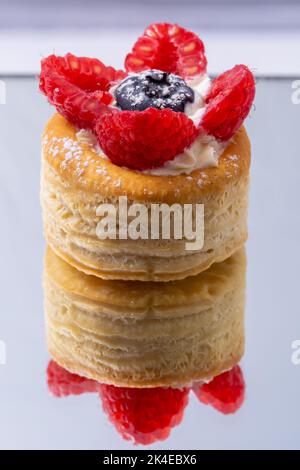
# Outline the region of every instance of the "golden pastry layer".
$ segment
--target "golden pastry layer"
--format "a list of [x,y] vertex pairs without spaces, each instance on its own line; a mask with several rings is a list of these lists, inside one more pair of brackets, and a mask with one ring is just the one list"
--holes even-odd
[[[56,253],[79,270],[106,279],[142,280],[166,281],[185,278],[203,271],[213,263],[223,261],[243,245],[247,236],[247,202],[250,158],[250,145],[245,129],[241,128],[220,158],[218,167],[194,171],[191,175],[165,176],[156,176],[139,173],[116,166],[108,160],[99,156],[89,145],[78,141],[75,127],[57,113],[50,120],[45,130],[43,138],[42,190],[41,195],[43,209],[44,229],[47,242]],[[150,211],[150,203],[185,204],[203,203],[205,212],[204,227],[204,247],[198,251],[186,251],[186,240],[150,240],[113,240],[101,240],[97,237],[96,230],[99,219],[95,212],[101,203],[113,204],[117,207],[120,196],[127,196],[129,205],[133,203],[144,203]]]
[[72,372],[104,382],[122,386],[142,387],[184,384],[199,380],[206,380],[235,365],[242,357],[244,346],[244,321],[245,255],[243,251],[239,251],[222,263],[213,264],[208,270],[189,279],[167,282],[110,281],[87,275],[73,268],[56,255],[48,247],[45,259],[44,281],[46,321],[49,352],[59,364]]

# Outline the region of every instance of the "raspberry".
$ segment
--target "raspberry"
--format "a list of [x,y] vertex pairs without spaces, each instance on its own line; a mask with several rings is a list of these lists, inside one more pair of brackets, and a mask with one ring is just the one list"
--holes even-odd
[[[192,144],[198,134],[210,134],[221,140],[229,140],[240,126],[249,112],[254,98],[255,88],[253,75],[245,65],[237,65],[214,80],[211,89],[206,98],[206,107],[198,130],[190,118],[183,113],[185,104],[193,100],[193,91],[180,77],[192,77],[206,72],[206,60],[203,43],[195,34],[175,25],[164,23],[150,25],[134,46],[132,52],[126,58],[125,64],[127,71],[138,72],[147,70],[144,95],[138,92],[139,83],[135,91],[130,85],[139,81],[137,76],[129,78],[130,86],[127,90],[127,82],[116,88],[117,105],[123,110],[109,106],[114,98],[109,92],[110,88],[126,77],[125,73],[106,66],[99,60],[79,57],[69,54],[63,57],[52,55],[42,61],[40,80],[40,90],[47,96],[50,103],[71,122],[79,127],[92,129],[96,135],[103,150],[114,164],[136,170],[141,170],[159,167],[179,154]],[[128,92],[128,96],[122,95],[122,90]]]
[[113,163],[120,166],[125,166],[132,169],[141,170],[158,167],[162,165],[168,160],[172,159],[190,145],[197,136],[198,131],[191,119],[181,112],[175,112],[169,109],[164,109],[160,110],[153,108],[149,108],[143,111],[120,111],[112,112],[102,116],[96,124],[95,128],[101,147]]
[[139,72],[148,69],[158,69],[167,72],[171,72],[186,78],[201,74],[205,72],[207,63],[205,55],[204,43],[193,33],[182,28],[175,24],[161,23],[163,24],[152,24],[145,30],[144,35],[139,38],[133,47],[132,52],[126,56],[125,63],[126,70],[132,72]]
[[101,114],[107,111],[107,106],[113,99],[108,90],[113,83],[125,77],[124,72],[115,70],[111,67],[106,67],[100,60],[81,57],[76,57],[70,53],[63,57],[52,55],[42,60],[40,79],[40,90],[47,96],[50,103],[56,107],[57,111],[63,115],[74,124],[80,127],[92,129],[95,121]]
[[250,70],[244,65],[236,65],[236,66],[220,75],[213,81],[211,89],[206,98],[206,109],[200,125],[204,132],[209,134],[221,140],[226,140],[230,139],[242,124],[249,112],[255,96],[255,85],[254,78]]
[[48,388],[50,392],[53,396],[60,397],[71,395],[77,395],[82,394],[88,392],[97,392],[99,385],[96,381],[85,378],[75,374],[69,372],[60,366],[52,360],[50,360],[47,369],[47,378]]
[[245,384],[242,371],[238,365],[232,368],[232,369],[217,376],[210,382],[201,386],[200,388],[194,388],[194,392],[200,401],[205,404],[209,404],[222,413],[225,414],[235,413],[240,408],[243,403],[245,394]]
[[100,387],[100,398],[101,396],[104,411],[108,416],[110,420],[124,439],[132,440],[137,444],[150,444],[158,440],[163,440],[168,437],[172,428],[180,423],[182,419],[184,409],[188,402],[189,389],[157,388],[126,388],[103,384]]

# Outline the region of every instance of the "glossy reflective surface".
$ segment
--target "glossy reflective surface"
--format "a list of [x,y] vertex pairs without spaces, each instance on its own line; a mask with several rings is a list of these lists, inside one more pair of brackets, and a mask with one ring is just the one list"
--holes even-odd
[[[200,403],[192,393],[181,424],[173,429],[168,440],[152,444],[149,448],[168,449],[263,448],[299,448],[300,416],[300,366],[292,363],[292,342],[300,338],[300,314],[298,297],[300,253],[299,246],[300,224],[299,200],[300,190],[299,129],[300,106],[292,103],[291,81],[260,80],[257,89],[256,107],[247,123],[253,149],[252,181],[250,197],[246,323],[246,354],[241,364],[246,384],[246,400],[237,413],[226,415]],[[0,339],[6,347],[6,365],[0,365],[0,448],[41,449],[123,449],[132,448],[133,444],[122,439],[101,409],[100,397],[95,393],[58,399],[48,394],[46,370],[49,359],[45,344],[41,280],[44,243],[42,235],[39,199],[40,135],[44,124],[52,111],[38,91],[34,79],[6,79],[6,105],[0,105],[1,163],[0,167],[1,247],[1,292]]]

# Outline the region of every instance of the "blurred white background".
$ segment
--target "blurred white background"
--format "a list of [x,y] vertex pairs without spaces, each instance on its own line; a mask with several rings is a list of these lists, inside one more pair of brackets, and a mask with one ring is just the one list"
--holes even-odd
[[40,58],[53,52],[63,54],[69,51],[79,55],[85,55],[99,57],[106,63],[121,67],[126,53],[147,25],[153,22],[176,22],[195,31],[204,39],[206,46],[210,73],[215,74],[238,63],[244,63],[251,67],[257,76],[300,76],[299,50],[300,46],[300,2],[295,0],[124,0],[0,0],[0,74],[5,75],[23,74],[24,75],[38,73]]

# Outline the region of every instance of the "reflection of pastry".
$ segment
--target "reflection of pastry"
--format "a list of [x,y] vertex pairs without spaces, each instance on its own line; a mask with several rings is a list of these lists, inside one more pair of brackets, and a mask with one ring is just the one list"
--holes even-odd
[[[166,281],[180,279],[202,272],[213,263],[223,261],[241,246],[247,237],[246,218],[250,147],[246,131],[241,126],[251,107],[254,96],[254,78],[246,66],[238,65],[222,74],[211,82],[206,72],[206,61],[203,42],[194,34],[176,25],[156,24],[146,29],[143,37],[139,39],[125,61],[125,72],[115,70],[96,59],[81,58],[68,54],[64,57],[50,56],[42,61],[40,88],[59,113],[50,119],[43,136],[42,200],[46,241],[58,255],[83,272],[107,279]],[[143,203],[149,212],[151,203],[184,204],[205,204],[204,246],[192,251],[186,250],[186,239],[174,239],[173,233],[168,239],[120,239],[118,230],[115,239],[100,240],[96,227],[100,219],[97,210],[102,202],[117,206],[119,196],[127,196],[128,204]]]
[[49,353],[62,366],[71,371],[87,377],[117,385],[142,387],[180,384],[210,378],[231,367],[239,361],[243,353],[244,343],[243,312],[244,308],[245,256],[241,250],[223,263],[215,264],[205,272],[188,279],[166,283],[146,283],[102,280],[96,277],[83,274],[66,263],[48,249],[45,262],[45,304]]

